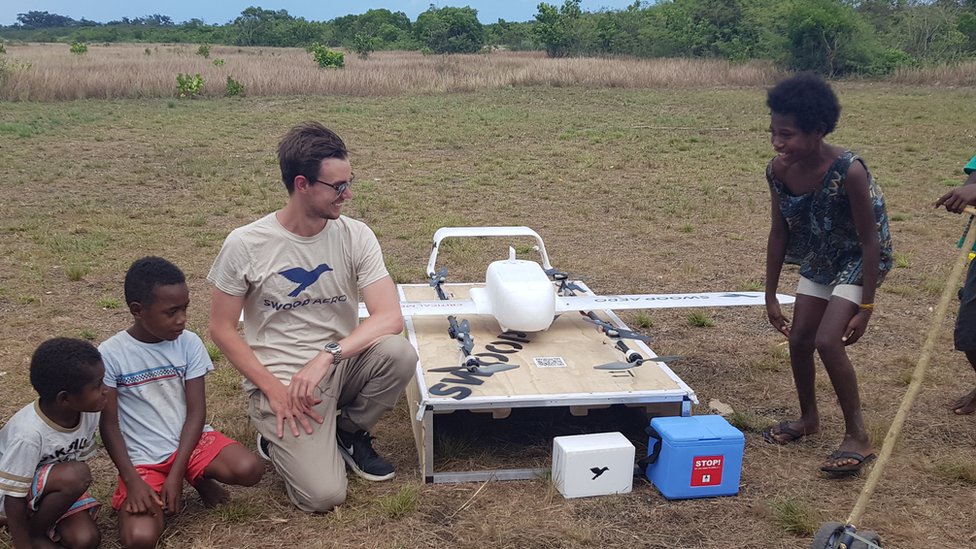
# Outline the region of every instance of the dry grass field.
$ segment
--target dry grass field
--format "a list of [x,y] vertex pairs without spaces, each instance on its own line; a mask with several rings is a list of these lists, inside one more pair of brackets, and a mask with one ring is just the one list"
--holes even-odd
[[713,84],[742,85],[772,81],[776,72],[769,64],[733,64],[723,61],[605,59],[548,59],[541,53],[496,52],[489,54],[424,56],[417,52],[376,52],[365,61],[347,52],[343,70],[320,69],[307,51],[296,48],[244,48],[211,46],[209,59],[196,54],[197,45],[148,45],[144,44],[90,45],[84,55],[70,54],[67,44],[8,44],[8,67],[6,78],[0,78],[0,100],[50,101],[89,98],[130,98],[175,97],[177,74],[199,74],[205,80],[202,97],[224,97],[227,76],[241,83],[249,96],[391,96],[406,93],[462,92],[518,86],[544,85],[610,88],[683,87]]
[[[543,235],[555,266],[582,276],[600,294],[761,289],[769,200],[762,170],[771,155],[763,93],[773,73],[710,87],[708,65],[697,66],[685,82],[676,68],[670,85],[600,85],[599,81],[457,84],[368,93],[343,79],[363,78],[386,60],[379,54],[360,67],[350,58],[348,72],[331,73],[311,91],[291,88],[275,96],[172,100],[173,72],[204,71],[193,66],[167,68],[156,92],[131,93],[126,82],[147,78],[138,66],[119,68],[120,78],[103,97],[142,96],[146,99],[89,99],[66,102],[3,101],[0,107],[0,417],[5,418],[33,398],[26,373],[30,353],[45,338],[62,335],[101,341],[130,323],[120,287],[130,261],[145,254],[163,255],[184,268],[192,293],[190,327],[204,336],[210,294],[204,277],[227,232],[280,206],[285,199],[273,151],[281,134],[297,122],[314,118],[337,130],[350,145],[357,182],[347,213],[371,224],[380,239],[390,271],[398,282],[422,282],[431,234],[442,225],[529,225]],[[184,512],[170,520],[160,547],[599,547],[712,548],[809,547],[812,531],[826,520],[845,520],[865,479],[829,480],[816,470],[842,433],[840,413],[825,376],[818,378],[823,433],[790,446],[765,445],[757,430],[798,412],[788,362],[762,309],[694,310],[714,325],[697,327],[687,311],[623,315],[634,326],[640,321],[658,353],[685,356],[671,367],[699,394],[701,415],[712,398],[731,404],[747,437],[740,495],[706,500],[668,501],[640,479],[629,495],[565,501],[546,480],[445,485],[422,485],[405,402],[376,428],[377,446],[399,466],[396,480],[373,485],[351,478],[348,503],[330,514],[309,516],[292,509],[271,469],[257,488],[235,490],[232,504],[207,511],[188,487]],[[845,111],[833,141],[861,152],[887,194],[897,265],[881,288],[869,333],[849,350],[859,374],[867,424],[879,447],[909,381],[964,226],[964,219],[931,208],[935,198],[962,180],[961,166],[973,153],[976,94],[973,89],[854,82],[836,84]],[[862,525],[881,533],[887,547],[968,547],[974,544],[976,418],[952,416],[946,404],[976,383],[962,355],[952,351],[948,317],[924,384]],[[237,373],[220,357],[208,383],[209,422],[253,447]],[[500,246],[457,246],[444,256],[454,281],[480,280],[487,262],[505,253]],[[14,75],[0,86],[3,97],[45,99],[100,95],[69,92],[85,80],[68,67],[44,77],[66,83],[50,97]],[[113,465],[103,451],[93,462],[96,495],[106,503],[114,485]],[[417,62],[469,70],[469,63],[507,63],[502,57],[417,58]],[[100,518],[107,548],[118,547],[114,514],[106,508]],[[92,46],[89,57],[68,62],[91,63],[112,53]],[[792,292],[797,274],[786,271],[781,291]],[[27,58],[20,46],[10,45],[7,58]],[[489,455],[494,438],[485,432],[481,450]],[[209,63],[189,52],[186,63]],[[518,450],[501,458],[517,464]],[[211,57],[233,57],[217,48]]]

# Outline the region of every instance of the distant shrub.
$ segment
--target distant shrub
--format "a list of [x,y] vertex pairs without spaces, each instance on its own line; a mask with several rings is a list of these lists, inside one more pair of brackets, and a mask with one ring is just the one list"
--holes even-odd
[[243,97],[245,94],[245,89],[243,85],[232,78],[228,75],[226,83],[226,97]]
[[74,54],[81,55],[87,53],[88,49],[87,45],[81,42],[77,42],[70,45],[70,52]]
[[354,44],[353,48],[360,58],[364,60],[368,58],[371,53],[375,51],[375,44],[376,40],[371,36],[365,33],[355,33],[354,40]]
[[179,98],[193,98],[201,93],[204,82],[204,80],[200,74],[192,75],[180,73],[176,76],[177,84],[177,93]]
[[202,44],[197,48],[196,54],[201,56],[205,58],[209,58],[210,54],[210,44]]
[[149,56],[152,54],[152,50],[149,48],[145,48],[144,53],[145,55]]
[[16,71],[27,71],[32,68],[32,64],[33,63],[15,60],[9,60],[4,57],[0,57],[0,83]]
[[317,43],[310,46],[309,50],[317,64],[322,68],[333,68],[338,69],[344,67],[344,55],[342,52],[334,51],[323,45]]
[[434,53],[432,49],[428,47],[425,46],[420,49],[420,53],[424,56],[428,56],[433,54]]
[[220,58],[216,58],[212,60],[213,65],[217,67],[223,67],[225,63],[224,59]]
[[6,50],[4,45],[1,41],[0,44],[0,54],[5,54],[6,52]]

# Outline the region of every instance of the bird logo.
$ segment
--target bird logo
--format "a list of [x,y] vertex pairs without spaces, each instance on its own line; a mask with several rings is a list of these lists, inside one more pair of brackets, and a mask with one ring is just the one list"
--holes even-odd
[[590,471],[594,473],[594,475],[591,480],[594,480],[601,476],[604,473],[610,469],[607,467],[592,467],[591,466]]
[[278,273],[290,281],[299,284],[289,295],[289,297],[296,297],[308,287],[316,282],[323,273],[334,270],[324,263],[309,271],[299,267],[284,270]]

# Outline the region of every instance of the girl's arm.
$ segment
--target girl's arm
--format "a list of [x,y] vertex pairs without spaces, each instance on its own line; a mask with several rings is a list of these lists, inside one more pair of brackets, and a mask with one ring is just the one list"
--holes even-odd
[[770,186],[771,204],[771,224],[767,243],[765,289],[765,299],[768,318],[773,327],[785,335],[789,337],[789,322],[782,313],[776,295],[782,268],[785,258],[789,234],[786,221],[781,212],[777,195]]
[[860,307],[849,323],[843,339],[847,345],[856,342],[865,331],[872,312],[880,271],[881,250],[873,204],[866,170],[861,162],[855,162],[849,169],[845,183],[853,220],[861,244],[862,254],[862,293],[861,304],[869,307]]

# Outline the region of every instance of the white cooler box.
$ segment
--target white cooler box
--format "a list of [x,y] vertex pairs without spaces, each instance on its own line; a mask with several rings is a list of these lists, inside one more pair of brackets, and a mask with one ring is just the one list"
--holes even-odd
[[559,492],[566,498],[572,498],[624,493],[629,493],[632,489],[634,470],[635,448],[631,442],[619,432],[555,437],[553,445],[552,477]]

